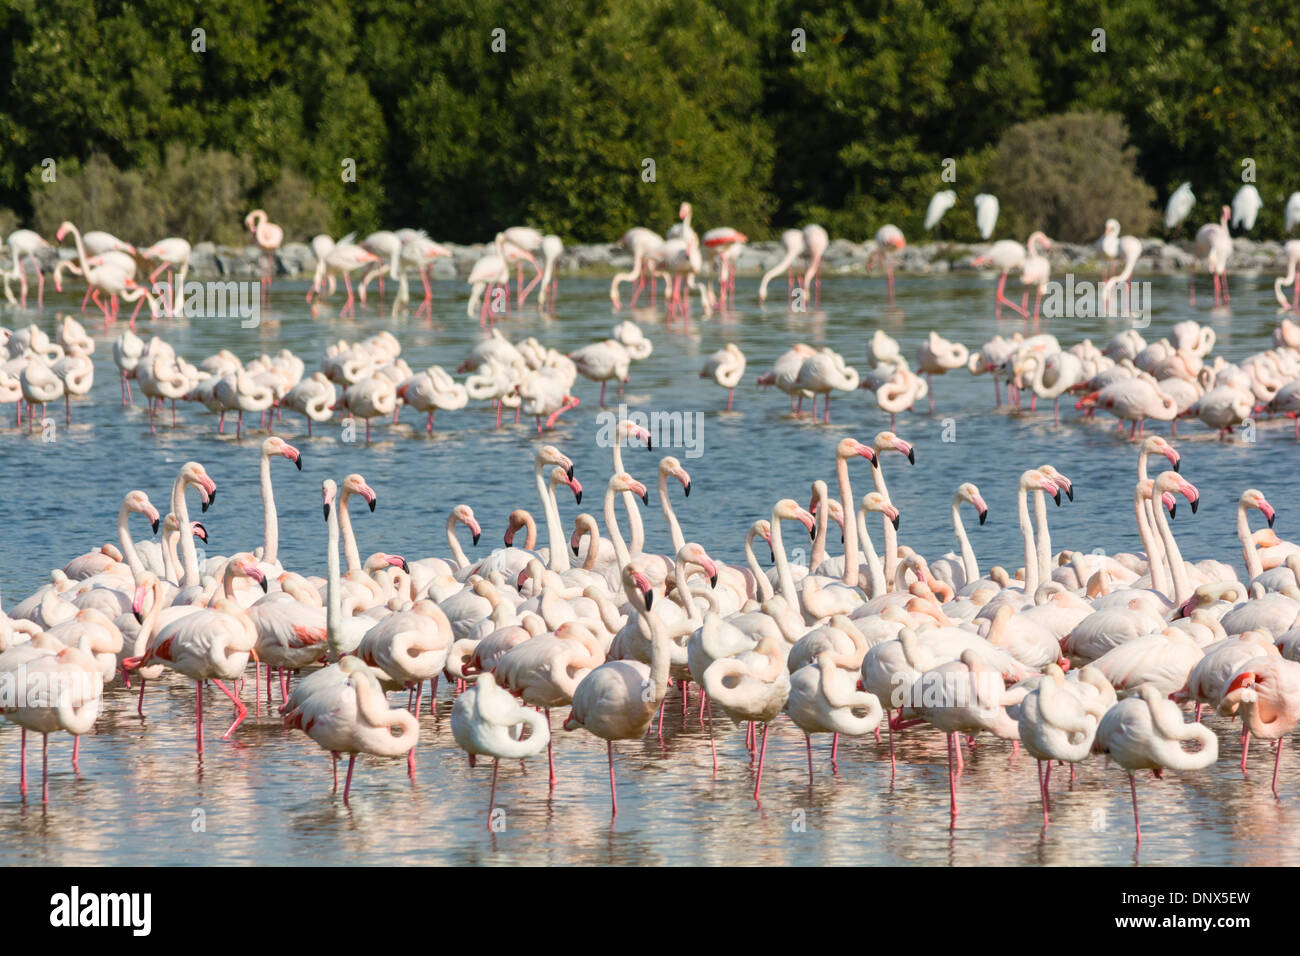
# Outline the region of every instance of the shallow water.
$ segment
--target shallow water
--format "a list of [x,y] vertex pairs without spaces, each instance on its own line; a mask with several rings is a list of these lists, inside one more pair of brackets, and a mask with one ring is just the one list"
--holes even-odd
[[[671,690],[663,738],[616,745],[620,813],[610,828],[604,742],[556,728],[558,787],[549,796],[545,761],[503,765],[497,794],[505,829],[490,834],[485,823],[491,766],[468,770],[446,724],[451,698],[443,686],[437,722],[424,716],[414,781],[400,762],[359,760],[350,809],[330,789],[329,760],[309,738],[251,718],[228,743],[217,740],[227,705],[208,692],[207,752],[200,768],[193,753],[194,687],[180,678],[149,692],[144,722],[134,716],[134,696],[118,683],[107,691],[107,711],[83,743],[80,778],[69,767],[70,740],[53,739],[50,808],[18,799],[18,727],[0,724],[0,863],[776,863],[1300,863],[1300,761],[1287,741],[1279,802],[1269,793],[1272,753],[1258,743],[1243,783],[1237,736],[1220,721],[1220,761],[1207,771],[1138,782],[1144,840],[1136,854],[1126,776],[1096,759],[1082,766],[1072,787],[1058,769],[1052,827],[1042,830],[1033,760],[989,739],[976,746],[961,779],[957,825],[949,829],[944,739],[924,727],[901,734],[899,772],[891,787],[887,742],[842,740],[837,774],[830,771],[828,738],[815,739],[815,777],[810,787],[802,735],[783,717],[773,724],[760,809],[751,798],[753,775],[742,732],[718,718],[719,772],[713,775],[707,731]],[[821,310],[800,315],[752,306],[754,280],[741,280],[742,312],[670,332],[648,311],[610,313],[605,280],[561,282],[557,320],[513,313],[502,329],[514,340],[529,335],[567,351],[606,336],[617,318],[636,317],[656,345],[650,359],[634,365],[625,400],[632,410],[703,412],[703,452],[625,450],[627,469],[651,483],[660,453],[676,453],[693,477],[693,495],[672,499],[687,535],[722,560],[740,561],[744,530],[780,496],[806,501],[813,478],[833,479],[833,445],[848,434],[866,441],[889,423],[866,392],[832,400],[830,426],[790,418],[786,396],[751,385],[791,343],[829,344],[861,368],[870,334],[879,326],[899,339],[908,358],[929,329],[972,346],[1024,323],[992,318],[993,283],[972,276],[898,280],[898,308],[886,311],[879,280],[827,278]],[[109,336],[87,316],[83,321],[99,340],[92,396],[74,404],[70,429],[54,407],[55,441],[0,426],[0,587],[10,607],[75,555],[112,538],[121,494],[142,487],[161,508],[182,462],[201,460],[221,488],[216,506],[204,516],[215,554],[255,547],[261,539],[256,430],[217,436],[214,417],[198,407],[180,407],[178,428],[164,413],[153,436],[143,406],[121,407]],[[1014,484],[1024,468],[1050,462],[1075,481],[1076,501],[1051,510],[1054,547],[1137,549],[1130,508],[1135,454],[1107,417],[1085,423],[1067,402],[1057,427],[1048,408],[1029,415],[993,408],[992,383],[961,371],[935,380],[937,411],[900,414],[894,430],[916,444],[917,466],[886,456],[891,496],[902,511],[901,541],[934,556],[953,547],[948,507],[956,484],[975,480],[991,508],[987,525],[970,530],[982,566],[1020,564]],[[319,511],[319,480],[359,470],[380,495],[377,511],[355,517],[360,548],[420,557],[447,553],[442,527],[452,505],[470,503],[485,532],[472,557],[499,544],[507,512],[520,505],[537,510],[530,469],[537,438],[532,422],[496,430],[490,408],[439,414],[432,438],[409,409],[397,427],[376,423],[372,445],[344,442],[337,423],[306,439],[304,421],[289,413],[275,430],[303,450],[304,472],[273,463],[284,566],[322,574],[325,530]],[[327,341],[392,329],[415,370],[436,362],[454,370],[478,336],[457,283],[438,283],[435,322],[307,315],[300,283],[283,282],[259,328],[242,329],[237,319],[160,321],[156,329],[192,362],[225,346],[245,359],[287,346],[314,367]],[[1297,459],[1289,422],[1261,423],[1255,442],[1221,441],[1197,422],[1181,425],[1182,472],[1203,494],[1198,515],[1181,508],[1174,527],[1185,556],[1241,563],[1234,533],[1234,503],[1244,487],[1259,487],[1279,510],[1278,531],[1287,536],[1292,495],[1285,474]],[[1183,279],[1153,279],[1152,340],[1187,316],[1214,325],[1219,353],[1234,361],[1267,346],[1276,319],[1268,279],[1234,278],[1232,312],[1188,309]],[[571,455],[587,491],[582,510],[598,514],[610,451],[596,444],[599,387],[580,379],[581,406],[543,438]],[[696,374],[705,357],[730,339],[749,357],[734,413],[725,413],[726,392]],[[1055,319],[1043,324],[1067,346],[1087,336],[1102,345],[1121,325],[1112,319]],[[55,307],[41,313],[0,311],[0,323],[55,329]],[[652,496],[647,547],[668,550],[667,533]],[[857,495],[869,489],[866,463],[853,474]],[[29,741],[29,769],[39,774],[39,746]],[[76,315],[79,295],[51,297]],[[566,523],[578,511],[561,498]]]

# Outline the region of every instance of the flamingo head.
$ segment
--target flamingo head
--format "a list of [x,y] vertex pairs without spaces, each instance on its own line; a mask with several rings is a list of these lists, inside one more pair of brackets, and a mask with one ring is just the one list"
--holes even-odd
[[1084,396],[1075,403],[1076,410],[1081,410],[1093,407],[1097,404],[1100,391],[1098,390],[1090,393]]
[[56,233],[56,241],[61,242],[69,231],[71,231],[75,228],[72,223],[68,221],[64,221],[59,227]]
[[634,560],[624,566],[622,575],[624,586],[639,592],[642,594],[647,611],[651,609],[654,593],[652,585],[641,564]]
[[1272,528],[1275,520],[1275,511],[1259,490],[1250,489],[1243,493],[1240,502],[1244,507],[1257,509],[1264,515],[1270,528]]
[[331,479],[325,479],[322,483],[323,516],[328,520],[331,507],[335,499],[337,491],[336,483]]
[[481,535],[481,529],[470,506],[461,503],[452,509],[452,515],[455,521],[468,527],[471,532],[473,544],[477,545]]
[[[1161,494],[1163,503],[1165,494],[1182,494],[1190,504],[1193,515],[1197,512],[1199,501],[1199,490],[1175,471],[1165,471],[1155,479],[1154,492]],[[1174,515],[1174,508],[1166,503],[1172,518]]]
[[976,509],[980,526],[984,525],[987,517],[988,508],[978,488],[974,483],[966,482],[958,487],[958,498],[970,504]]
[[1053,496],[1055,502],[1059,507],[1060,499],[1060,490],[1054,482],[1040,471],[1027,471],[1022,476],[1022,485],[1028,490],[1038,490]]
[[151,522],[153,532],[157,534],[160,524],[160,514],[150,501],[146,493],[139,490],[133,490],[126,495],[124,501],[130,511],[145,515]]
[[796,520],[803,524],[808,531],[810,538],[815,538],[815,521],[811,513],[797,504],[793,499],[786,498],[778,501],[773,510],[773,517],[778,520]]
[[873,444],[874,451],[878,454],[888,451],[896,451],[906,456],[911,464],[915,464],[914,446],[890,431],[882,431],[876,435]]
[[132,597],[131,610],[138,623],[143,623],[145,601],[149,591],[156,586],[158,579],[153,573],[146,572],[140,579]]
[[646,428],[630,420],[624,419],[618,423],[616,435],[620,442],[627,441],[644,441],[648,450],[653,450],[653,437],[651,432]]
[[1174,471],[1179,471],[1181,456],[1166,439],[1157,435],[1148,438],[1144,444],[1144,453],[1148,454],[1159,453],[1166,457]]
[[837,458],[847,460],[854,457],[864,457],[874,466],[878,467],[879,465],[876,449],[862,443],[854,438],[848,437],[840,441],[836,448]]
[[372,572],[389,567],[396,567],[409,574],[409,564],[403,556],[380,552],[376,552],[368,557],[363,567],[365,571]]
[[276,436],[272,436],[265,440],[262,447],[262,456],[267,457],[278,454],[295,463],[300,472],[302,468],[301,454],[298,449]]
[[232,555],[227,564],[227,577],[244,577],[251,580],[260,585],[265,594],[268,589],[268,582],[266,576],[258,566],[252,555],[246,551]]
[[890,520],[896,531],[900,523],[900,512],[888,499],[885,495],[876,491],[865,494],[861,502],[868,512],[880,513]]
[[553,494],[555,488],[561,485],[567,485],[574,494],[576,503],[580,505],[582,496],[582,484],[575,478],[570,478],[564,468],[558,467],[553,468],[550,474],[550,484]]
[[198,486],[202,504],[202,511],[206,512],[215,501],[216,484],[210,477],[203,466],[196,462],[189,462],[181,469],[181,478],[184,484]]
[[346,494],[358,494],[366,500],[370,511],[374,512],[377,502],[377,496],[374,490],[368,484],[362,475],[354,473],[348,475],[344,481],[343,489]]
[[692,564],[703,570],[710,580],[711,587],[716,587],[718,572],[718,566],[709,556],[701,544],[689,542],[678,551],[676,558],[679,563],[686,564]]
[[621,472],[611,477],[608,488],[615,493],[630,492],[641,498],[644,504],[648,506],[648,494],[646,486],[625,472]]
[[675,456],[665,456],[661,461],[658,468],[660,475],[674,477],[678,479],[682,485],[686,498],[690,495],[692,484],[691,477]]
[[565,455],[552,445],[547,445],[542,447],[537,454],[536,461],[539,466],[552,465],[564,468],[569,477],[573,478],[574,470],[573,462]]
[[1073,493],[1072,482],[1064,475],[1058,471],[1051,465],[1045,465],[1038,470],[1047,477],[1059,488],[1065,491],[1067,497],[1071,502],[1074,500]]
[[1236,674],[1228,685],[1221,699],[1219,713],[1224,716],[1235,715],[1240,704],[1247,703],[1254,704],[1258,698],[1257,686],[1263,684],[1266,678],[1253,671],[1246,670]]

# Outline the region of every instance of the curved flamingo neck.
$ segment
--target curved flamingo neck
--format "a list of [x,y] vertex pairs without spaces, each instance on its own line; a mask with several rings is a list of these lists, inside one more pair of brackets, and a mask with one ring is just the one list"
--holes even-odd
[[1246,506],[1239,502],[1237,512],[1237,533],[1242,546],[1248,583],[1262,573],[1262,565],[1255,542],[1249,528]]
[[660,472],[658,479],[658,491],[662,511],[669,528],[674,554],[682,548],[686,543],[672,504],[668,494],[668,477],[666,473]]
[[131,571],[134,580],[138,581],[145,571],[144,567],[136,551],[133,540],[128,528],[130,509],[124,500],[119,510],[117,529],[123,555]]
[[182,476],[178,476],[174,483],[171,498],[171,510],[177,517],[181,535],[180,542],[183,570],[182,588],[195,587],[200,584],[200,574],[196,550],[194,545],[185,493],[186,482]]
[[753,542],[758,532],[752,526],[747,533],[744,546],[746,562],[754,579],[756,594],[760,603],[770,599],[774,592],[769,579],[763,570],[753,549]]
[[612,487],[607,487],[603,505],[603,510],[607,533],[615,550],[617,561],[620,569],[627,564],[631,557],[618,525],[615,507],[615,493]]
[[1186,602],[1191,596],[1192,592],[1184,563],[1162,507],[1153,501],[1157,529],[1164,542],[1169,568],[1173,583],[1174,603],[1179,604]]
[[456,532],[457,517],[454,512],[448,518],[446,524],[446,534],[449,548],[458,569],[463,569],[469,566],[470,562],[458,540]]
[[1028,507],[1028,489],[1022,482],[1018,489],[1017,503],[1019,524],[1024,544],[1024,559],[1025,563],[1024,592],[1027,596],[1032,596],[1037,589],[1039,577],[1036,551],[1032,524]]
[[845,564],[841,582],[850,587],[858,587],[860,560],[858,545],[858,533],[857,522],[848,518],[855,513],[855,502],[852,493],[847,459],[837,454],[836,471],[840,494],[842,511],[845,517],[844,530]]
[[885,576],[882,564],[869,534],[866,518],[867,509],[864,503],[857,510],[857,521],[862,541],[862,547],[865,552],[871,589],[871,598],[883,596],[887,591]]
[[793,613],[798,614],[801,607],[783,542],[781,527],[781,521],[774,509],[771,519],[771,544],[777,567],[781,594],[787,605]]

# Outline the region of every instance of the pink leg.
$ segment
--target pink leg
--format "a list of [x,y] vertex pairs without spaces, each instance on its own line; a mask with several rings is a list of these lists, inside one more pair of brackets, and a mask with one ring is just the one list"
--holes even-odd
[[809,781],[810,787],[813,783],[813,769],[811,745],[811,737],[806,732],[805,736],[809,775]]
[[345,786],[343,800],[345,806],[349,805],[350,787],[353,775],[354,767],[356,758],[356,754],[352,754],[349,758],[348,767],[345,780]]
[[765,723],[764,727],[757,774],[754,795],[756,801],[760,799],[760,794],[767,739],[770,724]]
[[1284,737],[1277,740],[1277,752],[1275,760],[1275,767],[1272,782],[1272,791],[1275,797],[1278,797],[1277,783],[1281,757],[1284,743],[1286,738]]
[[143,702],[146,680],[142,676],[140,679],[140,688],[137,711],[139,717],[143,718]]
[[1140,846],[1141,840],[1141,833],[1136,794],[1136,787],[1134,775],[1131,771],[1129,774],[1133,809],[1134,813],[1136,837],[1136,841]]
[[950,814],[954,821],[958,813],[955,795],[955,773],[953,765],[953,751],[955,747],[959,747],[955,734],[948,734],[948,752],[950,792]]
[[235,705],[236,709],[236,717],[234,721],[224,734],[222,735],[222,739],[228,739],[230,736],[246,718],[247,709],[233,692],[221,681],[217,679],[212,679],[215,686],[228,696]]
[[490,794],[488,818],[488,828],[490,832],[492,828],[492,815],[495,799],[495,793],[498,775],[499,765],[499,759],[494,757],[493,772]]
[[20,728],[20,795],[25,799],[27,792],[27,772],[26,749],[26,728]]
[[197,752],[200,756],[204,752],[202,714],[203,694],[204,682],[200,679],[197,683],[196,724]]
[[42,803],[48,805],[48,734],[42,734]]

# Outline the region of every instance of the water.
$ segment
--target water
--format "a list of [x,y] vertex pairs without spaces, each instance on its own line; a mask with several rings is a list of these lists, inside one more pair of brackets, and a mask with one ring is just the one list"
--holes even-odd
[[[815,778],[810,786],[802,734],[783,717],[772,726],[760,809],[751,798],[753,776],[742,732],[717,718],[720,770],[714,776],[707,731],[671,690],[663,739],[616,744],[620,813],[610,828],[604,744],[584,732],[556,731],[559,786],[549,795],[545,761],[503,765],[497,795],[506,828],[491,834],[485,824],[491,765],[470,770],[451,740],[445,684],[436,722],[424,716],[414,781],[401,762],[360,759],[350,809],[330,789],[329,759],[309,738],[252,715],[230,743],[217,740],[227,705],[208,692],[207,752],[200,766],[193,753],[194,687],[179,678],[149,687],[144,722],[134,716],[134,695],[115,684],[73,776],[67,736],[52,739],[50,808],[18,799],[18,727],[0,723],[0,864],[219,863],[875,863],[1294,864],[1300,861],[1300,760],[1287,740],[1278,802],[1269,791],[1272,754],[1258,743],[1243,782],[1236,733],[1219,720],[1221,759],[1209,770],[1138,782],[1144,841],[1136,854],[1126,776],[1098,760],[1053,778],[1053,824],[1042,830],[1033,761],[988,738],[973,750],[959,789],[960,816],[949,829],[945,746],[939,733],[923,728],[901,734],[898,778],[890,782],[887,742],[843,740],[837,774],[830,771],[828,738],[815,739]],[[909,359],[929,329],[971,346],[1024,325],[992,317],[993,283],[972,277],[899,278],[897,309],[885,310],[879,280],[828,278],[821,311],[800,315],[752,306],[754,280],[741,280],[742,312],[670,332],[649,312],[610,314],[605,280],[565,280],[559,289],[559,319],[512,314],[503,331],[568,351],[605,337],[617,318],[635,317],[655,343],[652,357],[634,365],[625,400],[631,409],[704,412],[703,455],[688,459],[684,449],[625,450],[627,469],[652,485],[660,453],[676,453],[694,479],[692,496],[672,499],[686,534],[721,560],[741,561],[744,530],[781,496],[806,502],[814,478],[833,480],[833,445],[849,434],[865,441],[889,423],[866,392],[832,400],[830,426],[790,418],[786,396],[751,385],[793,341],[832,345],[861,368],[875,327],[897,337]],[[55,441],[0,426],[0,587],[10,607],[73,557],[115,537],[115,514],[125,491],[142,487],[164,511],[175,472],[188,459],[203,462],[221,489],[216,506],[204,516],[214,554],[250,549],[262,541],[256,465],[261,432],[216,435],[215,417],[196,406],[180,407],[177,429],[164,414],[153,436],[143,406],[122,409],[109,337],[87,316],[83,321],[97,338],[95,389],[75,406],[70,429],[54,407]],[[901,541],[933,556],[953,548],[948,506],[957,483],[974,480],[990,505],[988,524],[969,529],[982,566],[1020,564],[1014,484],[1023,469],[1050,462],[1075,481],[1076,501],[1051,510],[1054,547],[1138,549],[1130,508],[1136,454],[1105,415],[1088,424],[1064,401],[1060,427],[1046,407],[1031,415],[993,409],[990,379],[959,371],[935,380],[936,413],[900,414],[894,430],[917,445],[915,468],[896,455],[884,458],[892,497],[902,512]],[[397,427],[376,423],[372,445],[343,442],[339,425],[317,426],[313,439],[290,412],[276,431],[303,450],[303,472],[273,461],[284,566],[323,575],[325,532],[319,509],[319,481],[359,470],[379,494],[378,509],[354,519],[362,555],[381,549],[413,558],[447,553],[442,525],[454,504],[469,503],[485,531],[472,557],[498,546],[512,507],[538,508],[530,471],[538,439],[532,422],[496,430],[490,408],[439,414],[432,438],[409,409]],[[303,283],[277,284],[270,314],[257,329],[240,329],[238,319],[159,321],[157,330],[192,362],[226,346],[246,359],[287,346],[314,367],[328,341],[394,331],[412,368],[458,365],[479,335],[457,284],[438,283],[434,324],[412,319],[309,317],[302,304]],[[1289,422],[1261,423],[1256,442],[1223,441],[1194,421],[1180,426],[1183,473],[1203,494],[1198,515],[1181,508],[1174,528],[1187,559],[1215,557],[1240,566],[1233,508],[1242,489],[1257,486],[1279,510],[1279,533],[1287,534],[1292,501],[1285,475],[1297,460]],[[1234,361],[1267,346],[1276,320],[1268,280],[1234,277],[1232,312],[1189,310],[1182,279],[1153,279],[1153,340],[1187,316],[1214,326],[1218,353]],[[582,509],[598,515],[610,452],[596,444],[599,387],[579,380],[580,407],[543,438],[571,456],[586,490]],[[727,341],[737,341],[749,360],[733,413],[725,413],[726,392],[696,375],[706,356]],[[1101,346],[1119,326],[1111,320],[1057,319],[1043,324],[1067,346],[1087,336]],[[43,314],[0,312],[10,327],[35,321],[52,334],[59,309],[76,312],[79,297],[54,295]],[[653,496],[647,519],[648,548],[668,551],[668,536]],[[869,489],[866,463],[853,474],[857,495]],[[29,768],[39,773],[39,742],[29,745]],[[954,442],[940,440],[944,418],[952,418]],[[561,496],[566,523],[578,511]]]

